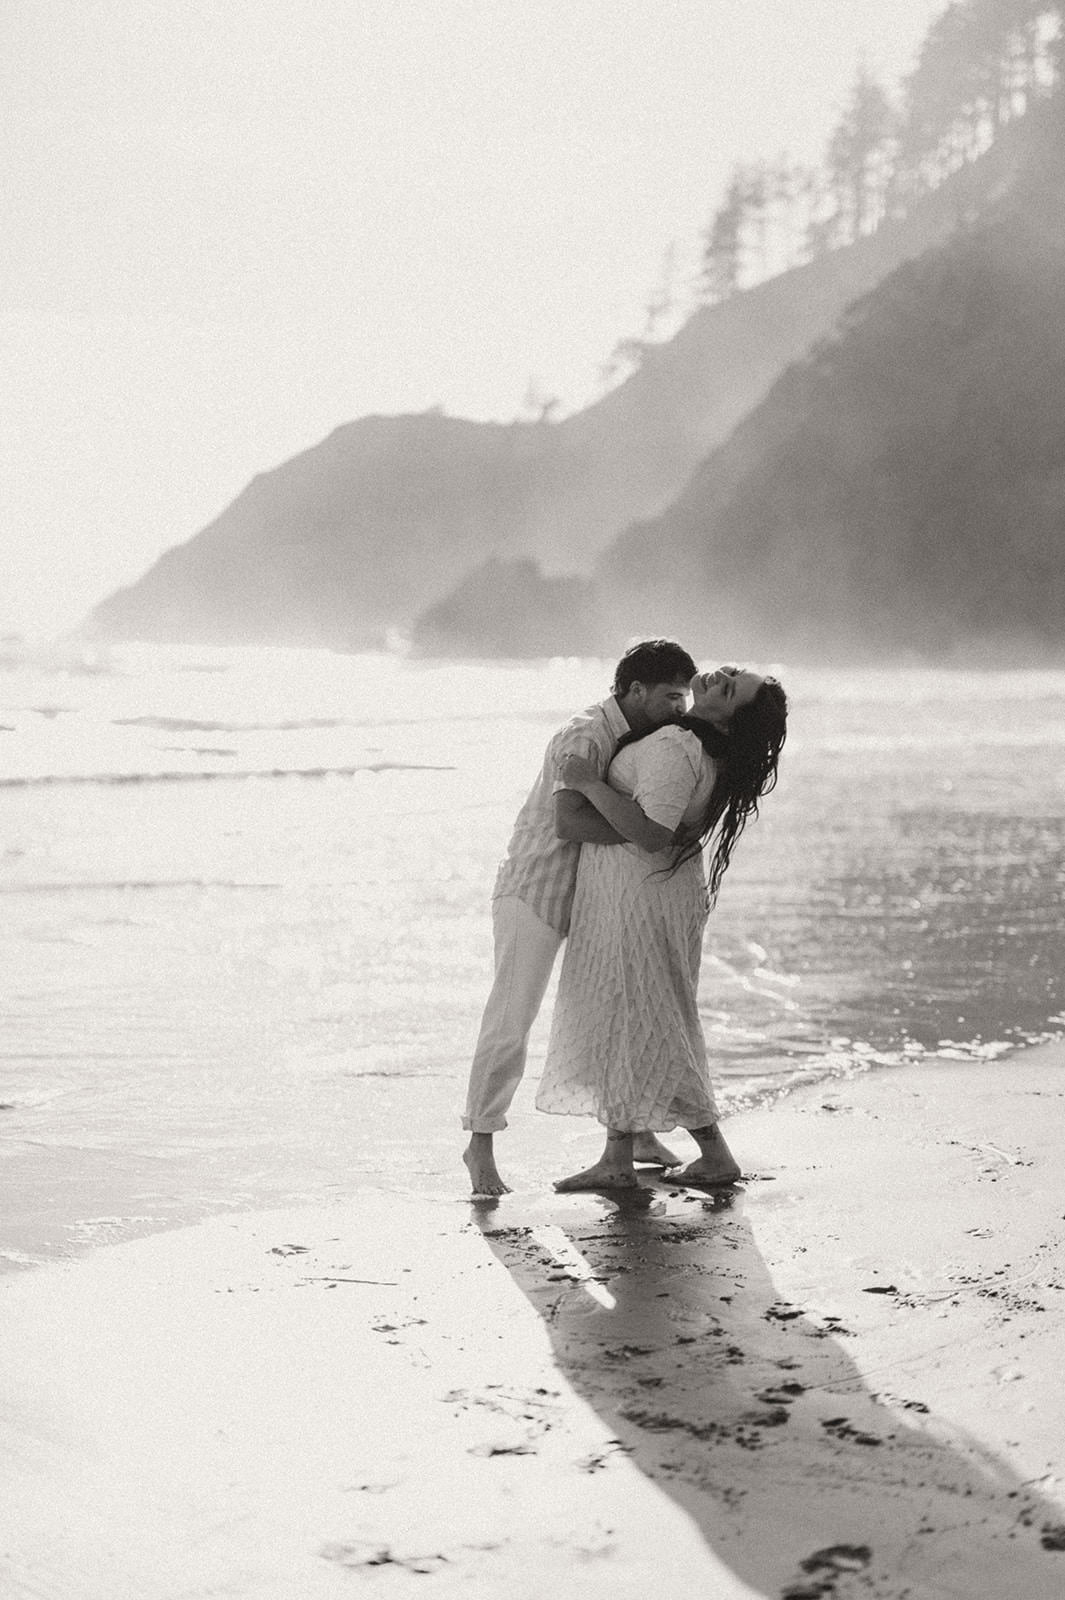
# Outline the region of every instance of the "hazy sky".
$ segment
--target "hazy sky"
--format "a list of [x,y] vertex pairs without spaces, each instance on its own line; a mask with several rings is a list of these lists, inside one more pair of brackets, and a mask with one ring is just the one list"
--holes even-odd
[[451,414],[506,419],[520,412],[530,381],[572,410],[596,395],[599,367],[619,337],[637,333],[669,243],[689,262],[735,161],[764,155],[818,161],[861,58],[894,88],[943,0],[1,0],[0,115],[7,217],[3,227],[0,314],[5,371],[0,393],[0,625],[41,632],[74,624],[90,605],[213,518],[255,472],[271,468],[360,414],[446,408]]

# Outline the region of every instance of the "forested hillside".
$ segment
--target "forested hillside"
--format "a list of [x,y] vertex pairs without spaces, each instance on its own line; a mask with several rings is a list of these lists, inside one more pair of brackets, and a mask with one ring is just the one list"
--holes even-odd
[[905,218],[860,241],[694,313],[671,339],[644,351],[635,370],[593,406],[562,420],[479,423],[432,412],[414,416],[370,417],[342,426],[320,444],[254,480],[215,520],[188,542],[170,549],[138,582],[103,601],[89,618],[88,631],[105,637],[304,644],[357,648],[380,642],[389,630],[407,630],[422,610],[442,600],[484,562],[536,559],[551,573],[589,573],[598,553],[630,520],[659,513],[681,490],[695,466],[761,398],[780,371],[833,326],[847,304],[898,263],[950,232],[961,200],[952,193],[935,193]]
[[[748,640],[790,640],[794,649],[852,649],[930,648],[930,614],[940,607],[942,642],[990,626],[977,604],[982,572],[997,589],[1006,578],[992,561],[996,540],[1028,553],[1006,586],[1016,625],[1043,637],[1040,552],[1057,513],[1051,417],[1061,412],[1055,328],[1036,354],[1039,321],[1061,316],[1053,275],[1061,272],[1059,85],[1063,44],[1059,0],[953,0],[933,23],[911,77],[890,93],[861,68],[818,170],[747,159],[738,164],[705,232],[698,300],[679,315],[667,296],[652,297],[640,336],[621,339],[607,367],[612,388],[580,413],[555,421],[550,400],[536,417],[489,424],[429,413],[347,422],[320,444],[254,480],[212,523],[94,610],[85,631],[106,637],[367,647],[408,635],[422,651],[496,654],[612,649],[619,635],[703,620],[716,640],[725,619]],[[961,562],[973,595],[950,602],[945,566]]]
[[660,518],[631,527],[602,558],[597,578],[608,626],[667,617],[699,648],[731,653],[856,660],[900,655],[977,662],[1003,646],[1023,660],[1060,659],[1065,615],[1065,313],[1065,123],[1056,99],[1029,126],[1028,164],[1011,190],[946,244],[903,266],[851,310],[840,333],[788,370],[725,445],[706,459],[676,503]]

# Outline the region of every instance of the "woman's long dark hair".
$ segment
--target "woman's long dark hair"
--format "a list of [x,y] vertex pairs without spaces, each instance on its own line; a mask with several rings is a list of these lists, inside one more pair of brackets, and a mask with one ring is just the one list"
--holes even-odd
[[670,871],[697,855],[713,840],[707,884],[710,901],[713,905],[736,843],[750,819],[757,816],[760,798],[776,787],[778,759],[786,737],[787,699],[783,686],[774,678],[766,677],[750,701],[736,708],[730,718],[727,735],[708,723],[688,714],[678,724],[695,734],[718,769],[714,786],[696,835],[680,851]]

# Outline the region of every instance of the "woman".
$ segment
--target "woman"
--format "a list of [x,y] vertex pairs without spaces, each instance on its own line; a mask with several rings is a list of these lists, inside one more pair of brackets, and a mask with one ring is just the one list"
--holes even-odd
[[[693,1133],[701,1156],[675,1177],[705,1184],[734,1182],[741,1173],[719,1130],[697,1004],[697,988],[704,926],[737,839],[773,785],[786,730],[787,700],[778,681],[726,666],[691,679],[692,711],[679,722],[619,748],[604,781],[582,757],[566,756],[559,775],[565,785],[583,793],[627,844],[582,846],[572,918],[537,1107],[545,1112],[594,1116],[608,1128],[605,1152],[593,1166],[555,1184],[557,1190],[631,1186],[637,1183],[631,1148],[635,1130],[665,1131],[680,1125]],[[712,843],[708,882],[703,875],[703,847]]]

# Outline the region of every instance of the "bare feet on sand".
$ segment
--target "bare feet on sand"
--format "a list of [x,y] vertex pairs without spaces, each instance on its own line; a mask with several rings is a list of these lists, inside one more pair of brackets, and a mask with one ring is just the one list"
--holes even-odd
[[500,1177],[495,1161],[491,1133],[471,1133],[470,1141],[462,1157],[470,1174],[473,1197],[490,1197],[512,1192]]
[[738,1166],[727,1172],[718,1171],[700,1158],[685,1167],[669,1170],[668,1177],[670,1182],[708,1187],[731,1185],[739,1180],[741,1173]]
[[651,1132],[634,1134],[633,1157],[634,1162],[665,1167],[674,1167],[682,1165],[682,1158],[677,1156]]
[[700,1147],[700,1157],[690,1164],[669,1174],[670,1181],[706,1186],[728,1185],[737,1182],[741,1176],[741,1170],[716,1124],[705,1128],[690,1130]]
[[634,1134],[609,1130],[605,1148],[599,1160],[592,1166],[555,1183],[554,1187],[557,1192],[609,1189],[629,1189],[639,1186],[633,1163]]
[[556,1192],[565,1192],[614,1188],[634,1188],[639,1186],[637,1176],[631,1168],[620,1167],[604,1158],[587,1169],[555,1182],[553,1186]]

